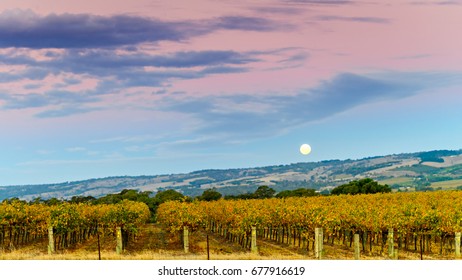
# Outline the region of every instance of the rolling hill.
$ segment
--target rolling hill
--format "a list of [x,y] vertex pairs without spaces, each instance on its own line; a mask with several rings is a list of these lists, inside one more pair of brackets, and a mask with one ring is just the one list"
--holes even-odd
[[252,168],[202,170],[184,174],[178,174],[147,176],[120,176],[54,184],[6,186],[0,187],[0,200],[16,197],[22,199],[29,200],[39,197],[46,199],[54,197],[68,199],[74,196],[92,196],[97,197],[112,193],[117,193],[124,189],[135,189],[154,192],[167,189],[174,189],[186,195],[193,196],[200,195],[205,189],[215,188],[224,195],[252,192],[262,185],[269,186],[277,191],[301,188],[313,188],[320,192],[328,193],[330,189],[355,179],[368,177],[390,185],[396,191],[425,191],[437,189],[451,189],[462,188],[462,150],[439,150],[433,151],[372,157],[355,160],[332,160],[317,162],[308,162]]

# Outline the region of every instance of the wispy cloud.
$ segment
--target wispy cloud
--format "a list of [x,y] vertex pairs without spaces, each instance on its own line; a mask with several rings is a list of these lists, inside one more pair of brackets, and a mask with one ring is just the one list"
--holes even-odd
[[40,155],[49,155],[54,153],[54,151],[41,149],[42,150],[37,150],[36,153]]
[[[5,110],[14,109],[39,108],[51,106],[60,106],[56,108],[50,108],[35,115],[40,118],[61,117],[102,109],[101,107],[88,105],[102,101],[103,95],[112,94],[133,87],[159,87],[173,79],[198,79],[211,75],[237,73],[245,72],[249,69],[247,65],[261,60],[256,53],[241,53],[233,51],[187,51],[154,55],[143,53],[131,53],[118,55],[115,50],[94,50],[82,51],[68,50],[51,60],[39,61],[25,55],[17,55],[13,53],[0,55],[0,59],[12,66],[16,65],[27,66],[24,70],[13,73],[5,73],[0,76],[0,84],[24,80],[42,81],[49,75],[65,74],[61,82],[54,85],[54,90],[39,91],[40,87],[37,83],[22,88],[24,92],[20,93],[4,91],[0,96],[4,103],[0,108]],[[97,81],[97,85],[91,89],[68,91],[66,87],[83,83],[85,78],[89,77]]]
[[71,147],[66,149],[66,151],[71,152],[82,152],[87,151],[87,149],[83,147],[78,146],[76,147]]
[[112,143],[116,142],[123,143],[139,143],[147,141],[157,140],[159,136],[147,135],[135,135],[131,136],[121,136],[108,138],[96,139],[90,141],[90,143],[96,144],[101,143]]
[[410,3],[413,5],[437,5],[441,6],[448,5],[462,5],[462,1],[460,0],[449,0],[445,1],[414,1]]
[[458,0],[455,0],[451,1],[443,1],[437,2],[437,4],[442,5],[462,5],[462,1]]
[[294,15],[301,14],[303,11],[301,9],[292,7],[282,6],[268,6],[264,7],[261,6],[257,7],[252,7],[251,10],[259,13],[272,14],[292,15]]
[[163,41],[184,41],[193,37],[213,32],[219,30],[241,30],[265,32],[280,29],[282,25],[267,19],[258,17],[226,16],[206,20],[194,21],[164,21],[157,19],[123,15],[107,16],[99,16],[87,14],[52,14],[45,16],[38,15],[30,11],[15,10],[13,11],[6,11],[0,14],[0,47],[20,47],[37,49],[48,48],[94,48],[136,45],[142,43],[155,43]]
[[384,100],[397,100],[418,94],[422,89],[442,86],[456,82],[461,75],[445,75],[448,73],[397,73],[391,72],[372,75],[362,75],[350,73],[341,73],[329,80],[324,81],[317,86],[300,92],[294,95],[278,96],[280,95],[260,96],[238,95],[217,97],[197,98],[186,100],[167,100],[163,110],[175,111],[190,115],[203,123],[198,132],[202,134],[213,132],[217,135],[226,135],[227,140],[245,137],[247,139],[272,136],[289,131],[300,125],[327,118],[361,105]]
[[[51,73],[45,69],[44,69],[37,67],[29,67],[29,68],[19,71],[12,73],[2,73],[0,76],[0,83],[5,83],[26,79],[33,80],[35,81],[42,80],[46,77]],[[2,58],[1,54],[0,56],[0,60]]]
[[355,17],[338,16],[332,15],[319,15],[321,16],[317,16],[313,19],[320,21],[336,21],[357,22],[370,23],[385,24],[390,23],[390,20],[385,18],[375,17],[359,17],[361,16]]
[[61,58],[42,64],[47,67],[66,69],[70,71],[79,71],[90,73],[94,72],[101,73],[96,71],[102,69],[106,71],[108,69],[134,67],[150,67],[183,68],[188,68],[200,66],[210,66],[232,64],[244,64],[257,61],[259,60],[247,54],[233,51],[215,51],[211,50],[199,51],[187,51],[172,53],[168,53],[161,55],[152,55],[144,53],[132,53],[123,55],[117,54],[111,50],[90,50],[85,52],[80,51],[76,52],[72,51],[68,52]]
[[59,108],[55,109],[48,109],[36,114],[35,116],[39,118],[56,118],[70,116],[72,115],[85,113],[97,110],[101,110],[101,108],[95,107],[85,107],[80,105],[76,105],[72,106],[67,105],[65,106],[60,106]]
[[66,91],[54,90],[43,93],[45,94],[34,93],[22,95],[9,95],[10,99],[8,104],[5,108],[19,109],[24,108],[35,107],[39,107],[48,105],[71,104],[75,104],[77,103],[82,104],[90,102],[94,102],[100,100],[90,94]]
[[412,60],[428,58],[434,56],[431,54],[416,54],[414,55],[401,56],[395,57],[392,59],[405,60]]
[[316,5],[342,5],[351,4],[355,3],[355,1],[341,0],[282,0],[282,2],[299,4]]
[[[212,75],[221,75],[248,72],[254,64],[262,61],[267,52],[240,52],[232,50],[190,50],[173,52],[146,50],[142,46],[155,44],[166,41],[183,43],[195,37],[223,30],[261,32],[280,31],[289,28],[287,24],[256,16],[221,16],[198,20],[177,20],[169,21],[152,18],[124,15],[102,16],[87,14],[51,14],[43,16],[30,11],[18,10],[8,10],[0,14],[0,49],[0,62],[6,67],[21,67],[17,71],[1,73],[0,84],[6,84],[0,96],[2,103],[0,109],[6,110],[34,108],[43,109],[34,116],[41,118],[56,118],[105,109],[97,103],[104,102],[108,95],[115,95],[133,88],[152,87],[154,92],[176,80],[199,79]],[[9,89],[8,83],[24,83],[20,93]],[[305,59],[299,55],[287,58],[283,64],[287,64],[296,59]],[[45,87],[45,79],[56,81],[59,75],[61,80]],[[95,86],[83,86],[90,78]]]
[[284,30],[291,27],[285,23],[277,23],[265,18],[256,17],[234,16],[226,16],[222,17],[209,21],[209,25],[211,29],[210,32],[221,29],[228,30],[236,30],[257,31],[264,32],[280,30]]

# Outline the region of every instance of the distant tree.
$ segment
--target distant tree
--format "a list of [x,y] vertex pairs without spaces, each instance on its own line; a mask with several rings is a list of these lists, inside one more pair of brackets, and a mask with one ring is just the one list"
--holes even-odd
[[40,197],[36,197],[32,199],[29,203],[30,204],[40,204],[44,203],[44,200],[39,196]]
[[51,198],[49,199],[44,201],[45,204],[48,205],[58,205],[62,203],[63,201],[57,198]]
[[123,189],[120,193],[112,194],[108,194],[104,196],[94,200],[91,199],[91,197],[72,197],[70,202],[83,202],[87,200],[93,204],[115,204],[120,202],[124,200],[136,201],[145,203],[148,207],[151,213],[151,218],[153,218],[159,203],[153,196],[152,198],[152,192],[148,191],[140,191],[133,189]]
[[427,192],[435,191],[435,189],[431,187],[423,186],[421,187],[416,187],[416,191]]
[[326,189],[322,191],[321,190],[320,195],[330,195],[330,192]]
[[250,199],[261,199],[274,197],[274,194],[277,192],[273,189],[266,186],[261,186],[253,193],[247,193],[236,195],[227,195],[223,198],[226,200],[237,200],[241,199],[245,200]]
[[96,200],[97,199],[92,196],[73,196],[69,201],[69,202],[74,203],[83,203],[92,202]]
[[99,198],[95,201],[95,204],[115,204],[123,200],[120,194],[108,194],[104,196]]
[[199,200],[208,201],[212,201],[219,200],[222,196],[223,195],[214,188],[212,189],[208,189],[203,192],[201,196],[198,197]]
[[382,185],[372,179],[368,178],[357,180],[352,181],[347,184],[341,185],[331,190],[331,194],[337,195],[342,194],[363,194],[384,193],[391,192],[391,188],[387,185]]
[[138,190],[132,189],[125,189],[121,191],[120,194],[119,194],[123,201],[123,199],[125,199],[134,201],[138,200],[141,195],[142,197],[142,195]]
[[284,190],[282,191],[278,193],[277,193],[275,197],[278,198],[283,198],[290,197],[294,196],[291,190]]
[[276,191],[274,189],[270,188],[267,186],[261,186],[253,193],[254,198],[260,199],[269,198],[273,197]]
[[16,197],[12,197],[14,198],[9,198],[8,200],[8,198],[3,200],[2,202],[5,203],[10,204],[14,202],[23,202],[23,201]]
[[279,192],[276,196],[277,198],[294,197],[305,197],[316,196],[318,195],[314,189],[302,188],[298,188],[300,189],[290,190],[286,190]]
[[185,196],[177,191],[173,190],[174,189],[170,189],[168,190],[162,191],[158,191],[155,196],[154,198],[159,202],[159,204],[167,201],[174,200],[180,201],[185,199]]
[[254,193],[244,193],[246,194],[232,195],[227,195],[223,198],[226,200],[236,200],[243,199],[241,200],[253,199],[255,198],[253,194]]

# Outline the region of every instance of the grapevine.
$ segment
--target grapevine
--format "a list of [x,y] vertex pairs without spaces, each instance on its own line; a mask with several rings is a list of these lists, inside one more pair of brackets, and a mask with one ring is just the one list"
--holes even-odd
[[276,199],[234,200],[221,200],[209,202],[168,202],[163,204],[158,208],[157,217],[159,222],[172,232],[177,232],[187,226],[193,229],[203,227],[217,227],[225,229],[227,233],[239,235],[247,235],[253,225],[261,228],[281,228],[285,231],[295,230],[307,238],[318,227],[323,228],[326,235],[335,235],[342,231],[346,231],[358,233],[383,234],[392,229],[397,233],[403,236],[410,236],[418,234],[429,234],[442,236],[451,235],[462,230],[462,192],[456,191],[439,191],[441,192],[398,193],[351,195],[343,195],[337,196]]
[[57,248],[63,248],[87,239],[91,236],[96,234],[98,230],[102,233],[101,229],[104,229],[111,233],[115,232],[115,227],[120,227],[129,234],[135,234],[139,227],[148,221],[150,214],[148,207],[144,203],[125,200],[117,204],[92,205],[84,203],[74,204],[65,202],[55,205],[50,206],[42,204],[28,204],[22,201],[14,201],[0,203],[0,247],[3,248],[7,247],[11,248],[36,241],[47,236],[49,228],[53,229]]

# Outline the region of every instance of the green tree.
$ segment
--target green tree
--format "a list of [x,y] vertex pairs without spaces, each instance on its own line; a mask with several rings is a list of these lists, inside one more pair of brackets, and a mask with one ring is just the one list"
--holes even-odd
[[141,191],[133,189],[125,189],[118,193],[112,194],[108,194],[102,197],[96,199],[90,196],[83,197],[79,196],[75,196],[71,198],[70,202],[78,203],[81,202],[89,202],[93,204],[116,204],[124,200],[128,200],[133,201],[145,203],[148,207],[151,213],[151,221],[153,221],[159,202],[153,197],[151,191]]
[[314,189],[302,188],[297,188],[299,189],[291,190],[286,190],[279,192],[276,196],[277,198],[294,197],[305,197],[316,196],[318,195]]
[[365,179],[355,180],[350,182],[346,184],[341,185],[331,190],[331,194],[337,195],[342,194],[365,194],[382,193],[386,193],[391,192],[391,188],[386,184],[382,185],[370,178],[363,178]]
[[51,205],[58,205],[62,203],[63,201],[57,198],[53,198],[55,197],[51,198],[47,200],[44,201],[45,204],[50,206]]
[[45,202],[45,200],[44,200],[39,196],[40,197],[36,197],[32,199],[29,203],[30,204],[40,204]]
[[158,191],[155,196],[154,198],[158,201],[159,204],[164,202],[172,200],[176,200],[180,201],[185,199],[185,196],[177,191],[173,190],[174,189],[171,189],[163,191]]
[[274,189],[270,188],[267,186],[261,186],[254,192],[253,197],[258,199],[269,198],[273,197],[276,192]]
[[212,201],[219,200],[222,196],[223,195],[214,188],[212,189],[208,189],[203,192],[201,196],[198,197],[199,200],[208,201]]
[[227,200],[236,200],[243,199],[241,200],[253,199],[255,198],[253,194],[251,193],[243,193],[245,194],[231,195],[225,195],[224,199]]
[[97,199],[92,196],[73,196],[69,202],[74,203],[80,203],[93,202]]

